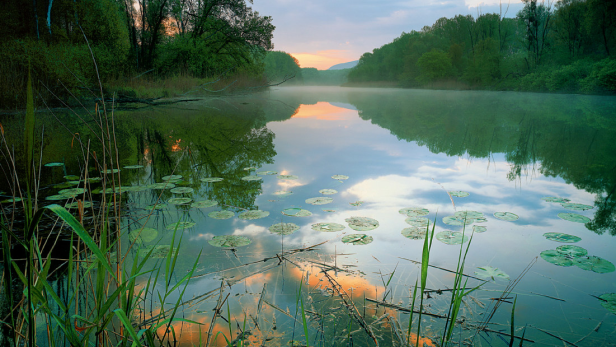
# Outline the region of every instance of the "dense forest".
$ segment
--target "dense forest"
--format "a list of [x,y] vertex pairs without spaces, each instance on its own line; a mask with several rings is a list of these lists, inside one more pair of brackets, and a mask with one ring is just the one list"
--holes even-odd
[[84,93],[86,88],[97,88],[99,79],[105,85],[131,86],[135,79],[145,75],[149,80],[182,76],[200,79],[215,78],[221,75],[230,74],[261,78],[263,71],[262,61],[266,52],[272,49],[273,26],[271,17],[261,15],[250,8],[245,0],[8,0],[3,2],[0,20],[3,24],[0,28],[0,107],[23,107],[29,70],[37,83],[35,89],[46,99]]
[[350,72],[348,78],[351,85],[373,85],[377,83],[409,87],[448,88],[463,89],[468,88],[506,90],[579,92],[586,93],[616,93],[616,0],[562,0],[555,3],[547,1],[523,0],[524,6],[514,18],[506,18],[507,6],[502,4],[501,13],[480,14],[476,17],[469,15],[458,15],[452,18],[440,18],[431,26],[426,26],[422,30],[404,33],[392,42],[363,55],[357,67]]
[[273,83],[279,83],[283,81],[288,85],[340,85],[347,82],[347,77],[351,69],[327,70],[320,70],[310,67],[301,68],[298,60],[288,53],[280,51],[269,51],[264,58],[264,73],[267,79]]

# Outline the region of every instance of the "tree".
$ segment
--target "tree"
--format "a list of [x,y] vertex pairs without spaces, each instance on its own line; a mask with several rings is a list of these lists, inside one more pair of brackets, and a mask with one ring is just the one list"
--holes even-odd
[[293,77],[295,82],[298,82],[302,80],[302,72],[298,60],[286,52],[276,51],[272,51],[267,53],[264,59],[264,72],[268,80],[273,81],[281,81]]
[[555,31],[558,41],[566,47],[570,58],[574,59],[581,54],[582,44],[585,38],[585,33],[583,24],[586,16],[587,7],[585,2],[581,0],[560,0],[556,5],[556,9],[554,13],[554,23]]
[[433,49],[429,52],[425,52],[418,60],[417,63],[420,69],[420,74],[417,80],[421,83],[428,83],[449,76],[452,68],[451,59],[447,53],[438,49]]
[[613,53],[616,42],[616,15],[616,1],[612,0],[588,0],[587,5],[589,10],[588,15],[586,18],[586,24],[588,31],[598,37],[603,49],[608,56]]
[[525,4],[522,10],[518,12],[517,17],[522,24],[525,30],[523,39],[528,53],[527,62],[528,67],[540,65],[541,60],[549,46],[548,38],[551,28],[551,19],[552,15],[551,8],[551,4],[548,0],[547,6],[543,1],[538,5],[537,0],[522,0]]

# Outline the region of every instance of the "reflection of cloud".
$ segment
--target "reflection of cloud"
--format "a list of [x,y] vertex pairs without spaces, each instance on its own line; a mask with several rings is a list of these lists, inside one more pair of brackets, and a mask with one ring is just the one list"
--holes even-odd
[[267,232],[267,230],[265,227],[256,225],[254,224],[249,224],[242,229],[238,229],[240,228],[234,230],[233,235],[253,235],[262,234]]
[[301,104],[297,112],[293,116],[293,118],[315,118],[321,120],[345,120],[350,113],[347,109],[335,106],[327,102],[319,102],[313,105],[309,105]]
[[201,239],[208,240],[212,239],[215,235],[211,233],[201,233],[190,237],[189,241],[195,241]]

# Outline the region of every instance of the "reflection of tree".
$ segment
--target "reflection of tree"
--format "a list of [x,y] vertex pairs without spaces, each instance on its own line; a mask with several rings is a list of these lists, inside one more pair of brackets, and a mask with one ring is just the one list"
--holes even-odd
[[588,224],[589,229],[601,234],[608,230],[610,234],[616,235],[615,167],[611,164],[616,161],[616,127],[612,115],[616,106],[613,100],[599,97],[552,95],[548,97],[538,94],[442,92],[417,91],[413,93],[377,93],[373,95],[357,93],[350,100],[358,109],[361,117],[389,130],[399,138],[425,146],[432,152],[458,156],[466,154],[478,158],[490,157],[492,153],[504,153],[511,167],[507,177],[511,180],[516,180],[538,167],[545,176],[559,176],[576,187],[597,195],[595,220]]

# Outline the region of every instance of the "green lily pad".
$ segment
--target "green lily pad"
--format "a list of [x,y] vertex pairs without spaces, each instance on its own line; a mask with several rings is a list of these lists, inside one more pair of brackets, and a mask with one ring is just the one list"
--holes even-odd
[[194,191],[194,189],[189,187],[177,187],[172,189],[171,188],[170,192],[176,194],[184,194],[193,193]]
[[424,208],[414,207],[412,208],[404,208],[399,210],[399,213],[405,215],[409,217],[413,217],[424,216],[429,214],[429,210]]
[[333,200],[333,199],[329,197],[316,197],[314,198],[310,198],[305,200],[306,203],[314,205],[321,205],[328,204],[334,201]]
[[616,293],[605,293],[598,297],[603,301],[601,301],[601,305],[609,311],[615,314],[616,314]]
[[409,217],[405,219],[405,222],[410,225],[415,227],[426,228],[430,225],[430,221],[428,218],[422,217]]
[[162,179],[164,181],[170,181],[182,179],[182,175],[166,175],[168,176],[163,176]]
[[474,223],[474,219],[470,218],[468,218],[464,219],[463,217],[451,216],[447,216],[442,219],[443,223],[454,226],[470,225],[470,224]]
[[258,181],[262,180],[262,177],[257,176],[253,175],[249,176],[246,176],[241,178],[241,180],[248,181]]
[[178,230],[187,229],[192,227],[196,225],[197,224],[193,222],[189,222],[181,221],[179,222],[173,223],[166,226],[166,229],[169,230],[175,230],[177,226],[177,228]]
[[275,171],[258,171],[260,172],[256,172],[256,174],[261,175],[276,175],[279,173]]
[[282,211],[283,216],[284,215],[298,217],[305,217],[310,216],[313,214],[309,211],[304,209],[298,208],[287,208]]
[[454,197],[460,197],[460,198],[469,196],[470,194],[468,192],[462,191],[450,191],[449,194]]
[[249,238],[243,236],[229,235],[219,235],[221,236],[216,236],[211,239],[207,242],[214,247],[233,248],[240,247],[248,245],[252,242]]
[[438,240],[446,244],[451,245],[458,245],[464,243],[468,241],[468,236],[464,235],[460,232],[456,232],[445,230],[447,231],[442,231],[438,233],[435,235],[437,239]]
[[558,203],[566,203],[570,201],[569,199],[557,197],[544,197],[540,199],[543,200],[547,202]]
[[127,169],[139,169],[145,167],[142,165],[128,165],[130,166],[125,166],[122,168]]
[[87,183],[88,182],[92,183],[99,182],[103,179],[100,177],[91,177],[87,179]]
[[586,210],[593,209],[594,207],[590,205],[581,204],[577,203],[562,203],[561,206],[566,209],[573,210],[581,211]]
[[158,183],[150,184],[148,187],[151,189],[159,190],[166,189],[171,189],[176,187],[177,186],[173,183],[169,183],[163,182],[162,183]]
[[609,261],[599,257],[595,256],[589,256],[587,257],[574,258],[573,261],[574,265],[584,270],[591,271],[598,273],[609,273],[614,272],[616,268],[615,268],[614,264]]
[[478,267],[479,271],[475,271],[475,275],[478,277],[485,279],[490,279],[494,281],[496,279],[504,279],[509,280],[510,278],[511,277],[501,270],[500,269],[489,266],[485,266],[481,267]]
[[150,205],[147,206],[143,208],[146,210],[162,210],[166,208],[167,206],[167,204],[161,203],[162,204]]
[[544,260],[550,263],[554,264],[558,266],[570,267],[574,264],[572,259],[561,253],[555,250],[546,250],[542,252],[541,251],[540,255]]
[[256,167],[247,167],[243,168],[244,171],[248,171],[255,170],[258,168]]
[[299,230],[299,226],[293,223],[278,223],[269,227],[268,230],[272,233],[282,235],[289,235],[293,233],[298,230]]
[[149,246],[138,251],[138,255],[141,257],[145,257],[151,250],[150,258],[153,259],[163,259],[167,257],[171,249],[171,245],[156,245],[154,246]]
[[280,190],[275,192],[271,194],[276,195],[280,197],[285,197],[290,195],[294,193],[292,191]]
[[334,175],[330,177],[337,180],[346,180],[350,177],[349,176],[343,175]]
[[102,170],[101,173],[104,174],[115,174],[121,171],[119,170],[121,169],[108,169],[106,170]]
[[590,222],[590,218],[587,217],[579,214],[573,213],[559,213],[557,216],[562,219],[565,220],[573,222],[582,223],[586,223]]
[[323,212],[332,213],[332,212],[336,212],[336,210],[330,209],[322,209]]
[[367,231],[376,229],[379,225],[379,222],[375,219],[367,217],[351,217],[345,219],[351,229],[358,231]]
[[200,201],[197,201],[191,204],[191,207],[196,208],[207,208],[218,205],[219,204],[215,201],[211,200],[204,200]]
[[227,219],[231,218],[235,215],[232,211],[228,211],[224,210],[226,211],[214,211],[209,213],[208,216],[215,219]]
[[581,247],[574,245],[561,245],[563,246],[559,246],[555,249],[560,253],[563,254],[572,258],[582,257],[587,255],[588,254],[587,250]]
[[338,191],[333,189],[321,189],[323,190],[319,190],[319,194],[320,193],[324,195],[332,195],[338,193]]
[[18,202],[22,201],[22,198],[16,197],[14,198],[9,198],[2,201],[0,202],[5,203],[9,203]]
[[495,212],[494,215],[495,218],[506,221],[514,221],[519,219],[519,216],[513,213],[509,212]]
[[480,226],[476,225],[474,226],[473,227],[473,231],[476,233],[482,233],[487,231],[487,227],[483,226]]
[[426,235],[426,228],[418,227],[407,227],[409,228],[404,228],[401,232],[401,234],[405,237],[410,239],[415,240],[425,239]]
[[542,234],[544,237],[549,240],[564,243],[575,243],[581,241],[581,238],[580,238],[576,236],[563,233],[550,232]]
[[251,220],[263,218],[269,216],[270,212],[261,210],[252,210],[248,211],[245,211],[239,214],[238,218],[246,220]]
[[475,219],[479,218],[484,217],[484,214],[482,212],[474,211],[458,211],[454,213],[454,216],[457,217],[471,219]]
[[[65,206],[64,207],[68,209],[78,208],[78,202],[76,201],[71,203],[65,204]],[[92,207],[92,202],[88,201],[84,201],[82,202],[83,208],[88,208]]]
[[82,194],[86,191],[85,190],[84,188],[74,188],[70,189],[64,189],[59,191],[58,194],[60,195],[71,196],[75,196],[81,194]]
[[278,175],[277,178],[281,179],[294,180],[298,179],[298,176],[294,175]]
[[477,217],[479,218],[475,218],[474,221],[476,223],[483,223],[487,222],[487,219],[484,217]]
[[175,205],[183,205],[192,202],[192,199],[190,198],[173,198],[166,201],[170,204]]
[[342,240],[343,243],[350,243],[354,245],[365,245],[373,242],[373,237],[365,234],[350,234],[343,237]]
[[336,223],[314,223],[316,224],[312,224],[312,229],[317,231],[326,232],[337,232],[342,230],[346,227],[344,225]]
[[57,167],[64,166],[64,163],[58,162],[49,162],[51,163],[47,163],[43,166],[50,167]]
[[349,204],[355,207],[357,207],[361,206],[364,202],[365,201],[357,201],[353,202],[350,202]]
[[136,241],[142,243],[140,242],[144,242],[146,243],[155,240],[158,235],[158,230],[153,228],[146,227],[144,228],[132,231],[132,232],[128,234],[130,242]]
[[[45,198],[47,200],[53,201],[66,200],[71,198],[73,197],[65,195],[59,194],[57,195],[52,195]],[[93,192],[94,194],[94,191]]]
[[63,178],[69,181],[81,180],[80,179],[80,177],[76,175],[67,175],[63,176]]
[[79,181],[68,181],[64,182],[53,185],[53,187],[59,189],[63,189],[71,187],[79,184],[81,182]]
[[206,183],[219,182],[224,180],[223,178],[217,177],[210,177],[206,178],[201,178],[200,181]]

